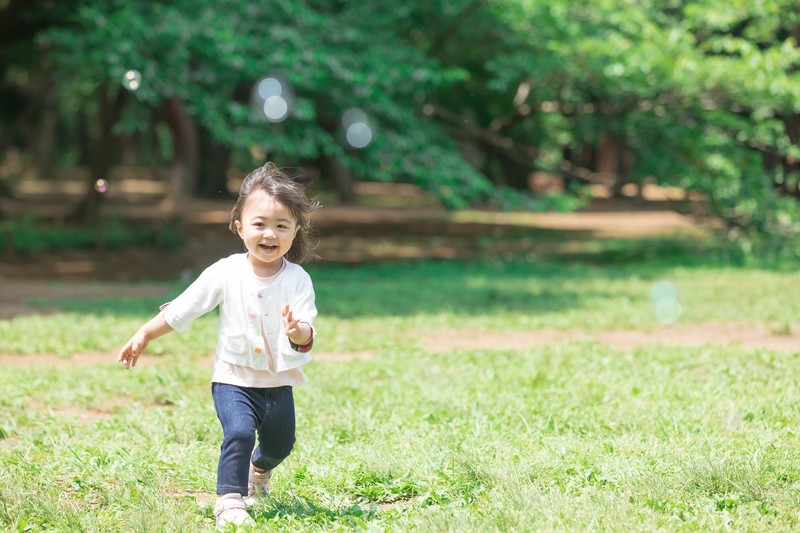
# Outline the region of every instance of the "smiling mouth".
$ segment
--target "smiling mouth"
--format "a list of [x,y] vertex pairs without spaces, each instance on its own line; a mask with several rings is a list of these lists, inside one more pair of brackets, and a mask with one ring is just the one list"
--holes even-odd
[[272,251],[278,248],[278,245],[268,244],[259,244],[259,246],[262,250],[271,251]]

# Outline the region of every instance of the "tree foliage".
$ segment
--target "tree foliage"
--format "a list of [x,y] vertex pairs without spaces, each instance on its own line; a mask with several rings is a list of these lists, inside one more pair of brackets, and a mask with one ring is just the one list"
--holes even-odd
[[589,5],[545,0],[533,2],[496,3],[492,7],[516,40],[512,51],[490,57],[484,64],[483,97],[515,104],[518,120],[509,122],[508,137],[532,143],[537,151],[536,166],[556,170],[565,167],[564,149],[597,145],[603,135],[612,135],[630,153],[629,167],[621,169],[634,181],[652,177],[661,183],[701,191],[708,199],[711,212],[742,232],[768,236],[775,241],[798,234],[798,176],[800,91],[799,66],[800,12],[795,2],[781,0],[758,2],[738,1],[725,5],[709,1],[637,2],[621,0],[600,0]]
[[[109,0],[85,2],[76,12],[70,25],[49,32],[44,36],[66,84],[93,85],[106,81],[119,83],[128,70],[135,69],[141,74],[141,84],[134,93],[138,102],[157,108],[164,98],[176,98],[185,104],[188,111],[219,142],[235,148],[254,149],[291,161],[313,160],[322,155],[331,157],[360,176],[383,180],[400,179],[416,182],[438,194],[450,183],[454,192],[441,194],[443,200],[454,207],[489,194],[491,189],[479,173],[466,163],[446,136],[420,118],[419,109],[428,95],[467,76],[463,68],[447,68],[404,40],[394,26],[405,17],[406,8],[389,2],[343,3],[318,7],[304,2],[159,2],[137,3]],[[279,123],[271,123],[250,104],[253,87],[267,75],[282,78],[291,90],[290,118]],[[374,142],[362,153],[347,146],[340,119],[351,107],[364,110],[374,131]],[[133,129],[146,127],[146,122],[131,112],[127,125]]]
[[[96,98],[98,87],[118,88],[129,69],[138,70],[142,79],[115,121],[115,132],[146,132],[155,111],[171,100],[215,142],[239,153],[266,155],[291,164],[331,160],[359,179],[417,182],[453,209],[477,203],[533,208],[538,204],[524,192],[532,169],[561,173],[572,183],[608,179],[596,161],[610,145],[614,150],[613,178],[618,182],[651,180],[703,193],[711,215],[723,218],[739,235],[759,235],[776,244],[798,235],[800,108],[799,60],[800,12],[795,1],[781,0],[714,2],[707,0],[598,0],[587,4],[551,0],[435,0],[427,2],[391,2],[387,0],[297,1],[180,0],[174,1],[73,0],[74,8],[37,34],[38,52],[51,64],[64,101]],[[254,87],[268,75],[283,80],[288,91],[288,118],[270,122],[254,103]],[[341,117],[355,107],[367,116],[372,141],[358,149],[348,143]]]

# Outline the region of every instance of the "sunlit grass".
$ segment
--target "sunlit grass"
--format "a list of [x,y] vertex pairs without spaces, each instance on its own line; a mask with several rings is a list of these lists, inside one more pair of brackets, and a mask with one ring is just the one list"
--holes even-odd
[[[651,330],[660,326],[650,294],[653,285],[664,278],[675,284],[683,312],[678,323],[734,322],[742,319],[771,331],[790,333],[800,314],[800,301],[789,288],[797,285],[800,277],[796,272],[722,266],[682,266],[669,263],[629,264],[608,266],[520,261],[516,262],[432,262],[374,265],[369,267],[323,266],[308,267],[314,278],[320,312],[318,324],[326,350],[364,350],[416,342],[407,338],[409,333],[428,332],[432,335],[443,328],[525,331],[532,329],[579,329],[589,331],[613,329]],[[89,299],[80,301],[35,299],[28,304],[61,309],[57,314],[24,316],[0,323],[0,352],[67,354],[90,350],[112,350],[169,299],[179,292],[181,284],[165,285],[163,297]],[[214,316],[206,316],[193,325],[192,334],[170,336],[153,345],[155,353],[183,352],[198,355],[210,352],[217,330]]]
[[[491,330],[498,334],[540,328],[598,331],[604,328],[639,329],[658,328],[649,291],[655,281],[668,278],[678,287],[684,310],[681,322],[768,322],[779,317],[792,324],[800,315],[791,290],[800,280],[798,273],[707,265],[687,268],[670,262],[606,267],[574,264],[444,262],[360,267],[312,267],[320,310],[318,353],[370,352],[371,358],[319,358],[307,367],[310,384],[297,390],[298,444],[290,458],[276,471],[272,498],[251,511],[261,527],[279,531],[356,530],[400,531],[569,530],[653,531],[696,530],[793,531],[799,526],[800,478],[798,354],[711,344],[692,348],[659,346],[617,350],[591,340],[562,340],[527,349],[439,349],[436,334],[444,329]],[[112,531],[210,531],[220,431],[210,399],[210,358],[216,326],[212,315],[195,323],[188,333],[159,339],[132,373],[114,363],[6,364],[0,376],[0,523],[5,530]],[[56,302],[63,312],[0,322],[0,352],[69,354],[89,351],[112,352],[180,286],[174,285],[163,298]]]

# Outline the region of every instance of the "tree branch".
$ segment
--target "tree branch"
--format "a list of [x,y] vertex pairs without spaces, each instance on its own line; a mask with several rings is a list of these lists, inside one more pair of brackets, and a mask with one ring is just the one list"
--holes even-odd
[[530,92],[531,87],[528,81],[519,84],[517,91],[513,100],[514,110],[509,115],[495,119],[490,123],[489,128],[493,132],[498,133],[502,130],[508,128],[529,116],[533,110],[531,106],[525,103]]
[[[427,104],[424,109],[426,115],[439,117],[445,121],[444,128],[454,136],[476,141],[493,147],[510,159],[532,170],[542,170],[534,163],[539,153],[538,148],[501,135],[495,131],[482,129],[468,122],[457,114],[443,107]],[[588,183],[609,185],[619,177],[615,174],[597,173],[587,168],[575,165],[567,160],[563,160],[560,165],[560,171],[564,176]]]

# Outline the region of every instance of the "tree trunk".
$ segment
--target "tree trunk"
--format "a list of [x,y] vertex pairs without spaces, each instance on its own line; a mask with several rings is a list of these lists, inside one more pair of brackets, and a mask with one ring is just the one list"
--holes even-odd
[[169,98],[163,101],[164,118],[173,136],[174,157],[170,171],[170,180],[167,198],[162,203],[162,209],[168,212],[179,212],[184,208],[197,180],[198,156],[197,137],[195,124],[193,119],[185,113],[183,106],[177,98]]
[[124,102],[125,93],[122,87],[117,87],[112,101],[107,83],[98,88],[96,95],[98,102],[98,111],[95,135],[90,153],[90,171],[86,186],[86,195],[71,217],[87,225],[97,225],[100,220],[99,214],[103,196],[103,189],[97,187],[98,180],[107,180],[113,163],[113,156],[115,152],[116,140],[113,136],[112,129],[119,118]]
[[[23,107],[13,118],[10,123],[6,122],[0,130],[0,155],[4,156],[11,147],[20,144],[23,151],[26,151],[30,144],[29,140],[30,124],[33,124],[36,111],[41,108],[44,104],[46,93],[46,87],[39,86],[33,97],[20,101],[12,101],[11,105]],[[19,139],[25,139],[20,142]]]
[[[350,170],[340,165],[336,159],[322,152],[318,158],[318,166],[320,170],[321,181],[325,184],[329,185],[337,194],[341,203],[346,204],[357,204],[357,195],[355,191],[355,181]],[[329,113],[320,112],[318,119],[319,125],[332,135],[336,132],[339,123],[338,118]]]
[[139,167],[139,157],[141,142],[141,134],[137,132],[136,133],[124,135],[121,139],[121,162],[126,167]]
[[[562,161],[567,161],[573,166],[581,164],[578,160],[580,159],[581,152],[575,149],[571,146],[567,145],[567,146],[562,147]],[[576,181],[574,177],[565,175],[562,171],[560,175],[562,179],[564,188],[566,190],[572,190],[576,185]]]
[[79,166],[89,166],[91,163],[91,136],[89,130],[87,112],[85,104],[82,104],[78,110],[77,121],[77,138],[78,158],[77,162]]
[[[597,155],[597,166],[596,171],[599,175],[613,179],[613,183],[611,193],[613,197],[618,198],[623,197],[623,187],[631,182],[628,170],[627,153],[625,138],[613,133],[606,133],[602,138]],[[637,197],[642,198],[642,189],[641,184],[638,184]]]
[[227,187],[227,171],[230,161],[231,151],[229,147],[214,141],[209,133],[205,128],[199,127],[200,163],[198,170],[198,181],[195,191],[199,196],[207,198],[228,198],[231,194]]
[[151,175],[160,181],[165,181],[161,171],[164,166],[164,163],[161,144],[159,138],[158,131],[158,127],[163,118],[163,114],[160,108],[152,108],[150,114],[146,139],[144,145],[146,150],[148,167]]
[[47,74],[42,82],[45,86],[40,118],[36,135],[35,155],[39,179],[50,180],[54,178],[56,163],[56,132],[58,120],[58,93],[56,83]]
[[595,172],[606,177],[614,177],[611,193],[614,198],[623,197],[622,189],[626,183],[619,175],[618,170],[619,157],[618,154],[618,143],[615,135],[610,133],[606,133],[601,136],[596,155],[596,165]]
[[496,157],[502,171],[502,180],[504,184],[515,189],[526,190],[529,188],[528,176],[534,169],[534,164],[532,160],[528,166],[515,159],[513,159],[502,153],[497,153]]
[[357,203],[357,195],[355,191],[354,182],[350,170],[338,164],[336,158],[321,153],[318,165],[320,169],[322,179],[326,180],[330,183],[337,194],[341,203],[348,205],[352,205]]

